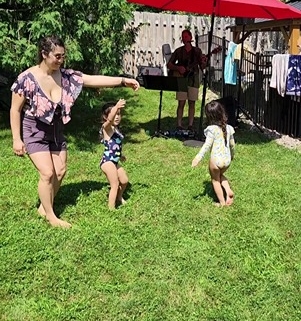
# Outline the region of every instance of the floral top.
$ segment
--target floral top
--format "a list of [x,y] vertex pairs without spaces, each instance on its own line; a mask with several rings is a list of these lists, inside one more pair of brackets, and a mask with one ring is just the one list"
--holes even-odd
[[47,97],[40,87],[33,74],[28,70],[21,73],[11,87],[11,91],[23,95],[26,99],[23,109],[25,115],[34,116],[44,123],[51,124],[55,113],[56,108],[61,107],[62,119],[64,124],[68,123],[71,118],[71,108],[82,90],[83,84],[82,73],[71,69],[61,69],[61,77],[62,93],[61,102],[55,103]]

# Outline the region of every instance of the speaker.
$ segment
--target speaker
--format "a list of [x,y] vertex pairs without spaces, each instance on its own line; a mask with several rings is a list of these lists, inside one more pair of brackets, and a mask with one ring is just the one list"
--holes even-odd
[[235,18],[235,25],[246,25],[253,24],[255,21],[255,19],[253,18]]
[[237,123],[236,118],[236,113],[238,106],[237,100],[232,96],[227,96],[216,100],[224,106],[228,119],[227,123],[233,127],[236,127]]

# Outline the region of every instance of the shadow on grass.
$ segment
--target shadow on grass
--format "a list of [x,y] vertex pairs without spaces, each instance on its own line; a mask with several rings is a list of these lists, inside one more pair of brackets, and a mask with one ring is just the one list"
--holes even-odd
[[139,182],[133,183],[129,182],[125,191],[124,192],[124,199],[126,200],[130,198],[132,194],[136,192],[137,190],[142,189],[148,189],[149,187],[149,185],[148,184],[140,183]]
[[[213,203],[219,203],[219,201],[217,197],[213,188],[212,183],[211,181],[204,181],[203,184],[203,188],[204,188],[203,192],[197,195],[193,196],[194,201],[195,200],[199,200],[202,197],[207,196],[211,199]],[[224,197],[226,200],[227,196],[227,195],[223,187]]]
[[0,130],[7,129],[11,128],[10,127],[10,115],[9,110],[1,110],[0,108]]
[[217,202],[218,200],[214,191],[213,188],[211,181],[204,181],[203,184],[203,188],[204,188],[203,192],[197,195],[193,196],[194,201],[195,200],[199,200],[202,197],[207,196],[211,198],[212,200],[212,202]]
[[63,211],[64,211],[65,207],[72,205],[76,205],[78,197],[81,195],[89,196],[92,192],[100,190],[107,186],[107,184],[102,182],[87,180],[89,181],[85,181],[77,183],[71,183],[64,185],[61,187],[57,196],[55,199],[55,203],[56,211],[58,218]]
[[[174,131],[176,127],[176,117],[172,117],[168,116],[168,117],[161,118],[160,123],[160,129],[162,132],[167,131]],[[145,123],[139,123],[140,127],[146,131],[149,131],[151,135],[152,134],[158,129],[158,115],[155,115],[153,119]],[[184,117],[183,122],[185,122],[185,118]]]
[[[66,184],[61,187],[57,196],[55,199],[55,203],[56,213],[59,218],[62,213],[67,206],[75,206],[77,202],[78,197],[81,195],[89,196],[92,192],[101,190],[105,188],[107,191],[106,197],[108,198],[109,190],[110,187],[108,182],[102,182],[87,180],[89,181],[82,181],[84,182]],[[125,201],[129,200],[132,195],[136,189],[142,188],[146,188],[150,187],[146,184],[137,183],[133,184],[129,182],[127,187],[124,193],[124,197]],[[39,204],[39,200],[36,205],[38,208]]]
[[[251,145],[256,144],[264,144],[269,142],[273,139],[267,136],[262,133],[256,128],[242,122],[239,122],[239,125],[235,129],[235,141],[240,144],[247,144]],[[171,132],[175,131],[176,118],[168,116],[168,117],[161,118],[160,123],[160,128],[163,133],[167,131]],[[149,131],[150,135],[153,135],[158,128],[158,119],[156,118],[144,123],[139,123],[140,127],[146,131]],[[199,132],[199,119],[197,116],[195,119],[195,127],[196,137],[201,137],[204,129],[206,128],[206,126]],[[183,117],[183,123],[185,124],[189,123],[187,117]],[[190,137],[186,139],[191,139]]]
[[[149,187],[149,185],[148,184],[138,183],[140,182],[132,184],[133,183],[129,182],[123,194],[123,199],[126,201],[130,200],[131,196],[139,189],[148,189]],[[102,184],[104,185],[102,186],[107,188],[107,192],[106,196],[108,199],[110,188],[108,181],[107,183]],[[121,204],[117,204],[117,208],[123,205]]]
[[258,130],[255,126],[251,125],[241,122],[239,122],[239,124],[237,128],[235,128],[235,140],[237,143],[250,145],[257,144],[265,144],[275,139],[269,137],[263,133]]

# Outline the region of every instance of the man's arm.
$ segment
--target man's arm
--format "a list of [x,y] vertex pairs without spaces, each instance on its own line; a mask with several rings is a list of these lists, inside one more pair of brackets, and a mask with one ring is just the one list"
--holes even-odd
[[175,71],[181,74],[182,75],[186,72],[186,68],[184,66],[178,65],[176,63],[179,59],[178,60],[179,52],[180,48],[177,48],[173,53],[167,65],[167,68],[172,71]]
[[206,68],[207,64],[207,59],[208,61],[207,55],[203,54],[201,49],[197,47],[196,46],[197,61],[200,69],[203,70]]

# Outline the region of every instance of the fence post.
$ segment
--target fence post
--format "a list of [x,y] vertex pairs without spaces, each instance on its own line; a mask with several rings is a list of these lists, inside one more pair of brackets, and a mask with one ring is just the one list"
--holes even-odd
[[254,115],[252,115],[253,118],[256,123],[258,122],[257,115],[258,115],[259,99],[260,86],[262,85],[260,79],[260,74],[259,76],[260,71],[259,69],[260,59],[260,55],[258,51],[256,54],[255,61],[255,65],[254,82],[255,86],[254,87],[254,94],[255,104]]
[[224,78],[225,63],[226,53],[226,39],[224,35],[222,38],[222,71],[221,73],[222,79],[221,83],[222,87],[221,94],[222,92],[222,97],[225,97],[226,93]]

